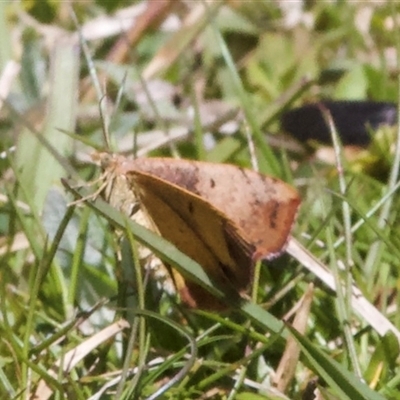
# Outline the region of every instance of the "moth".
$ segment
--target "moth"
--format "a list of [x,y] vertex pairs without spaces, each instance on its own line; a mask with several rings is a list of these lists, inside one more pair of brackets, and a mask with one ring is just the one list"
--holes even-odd
[[[241,295],[245,293],[252,281],[254,265],[257,260],[271,260],[283,252],[295,219],[300,202],[300,197],[295,189],[281,180],[247,169],[227,164],[221,164],[169,158],[142,158],[131,160],[120,155],[101,155],[101,163],[104,170],[106,183],[103,196],[111,205],[129,216],[134,214],[138,206],[151,221],[145,224],[154,230],[188,256],[197,262],[219,287],[232,288]],[[184,303],[192,307],[207,309],[218,309],[222,307],[214,297],[197,284],[181,276],[175,271],[173,275],[177,289]]]

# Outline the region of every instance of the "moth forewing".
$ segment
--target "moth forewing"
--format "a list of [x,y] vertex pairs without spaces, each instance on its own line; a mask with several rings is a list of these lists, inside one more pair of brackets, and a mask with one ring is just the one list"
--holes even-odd
[[203,199],[220,211],[241,230],[241,234],[246,241],[256,246],[256,254],[261,258],[271,258],[281,252],[286,243],[294,221],[300,201],[300,197],[295,189],[281,180],[250,170],[227,164],[222,164],[185,160],[153,158],[135,160],[132,164],[133,170],[154,176],[161,180],[177,186]]
[[139,186],[138,193],[142,203],[152,217],[162,236],[172,243],[183,252],[196,261],[202,266],[210,277],[221,284],[231,284],[239,291],[249,283],[237,278],[241,271],[245,271],[248,265],[238,265],[231,253],[226,239],[225,226],[228,223],[224,215],[203,199],[190,193],[185,190],[151,175],[138,171],[131,171],[128,176]]

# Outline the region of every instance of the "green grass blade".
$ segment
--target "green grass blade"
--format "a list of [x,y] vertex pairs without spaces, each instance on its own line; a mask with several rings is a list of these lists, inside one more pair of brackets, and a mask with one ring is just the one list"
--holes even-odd
[[357,378],[336,361],[330,358],[292,327],[288,326],[288,328],[299,344],[305,356],[313,367],[326,382],[340,394],[342,400],[385,400],[385,398],[372,390],[364,383]]

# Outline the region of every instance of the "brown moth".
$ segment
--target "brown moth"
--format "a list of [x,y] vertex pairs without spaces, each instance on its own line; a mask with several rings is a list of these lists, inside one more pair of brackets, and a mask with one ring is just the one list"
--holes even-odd
[[[252,280],[254,263],[261,259],[271,259],[282,253],[287,242],[300,202],[298,192],[289,185],[275,178],[232,165],[166,158],[146,158],[130,160],[121,156],[101,155],[102,164],[105,171],[107,183],[104,196],[110,204],[130,216],[139,204],[151,219],[150,228],[154,228],[181,251],[200,264],[213,281],[222,287],[233,288],[242,295],[248,288]],[[198,285],[183,278],[174,271],[174,277],[178,291],[183,301],[191,307],[214,309],[221,308],[221,304],[211,295]]]

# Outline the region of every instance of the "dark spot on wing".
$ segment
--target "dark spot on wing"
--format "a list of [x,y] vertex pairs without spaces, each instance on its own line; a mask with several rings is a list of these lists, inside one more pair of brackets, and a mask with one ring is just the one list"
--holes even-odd
[[277,225],[277,220],[279,212],[279,203],[275,201],[271,205],[271,211],[269,221],[270,227],[273,229],[275,229]]
[[192,202],[191,200],[188,204],[188,208],[190,213],[193,214],[194,210],[194,207]]
[[199,195],[199,192],[197,188],[199,183],[199,174],[197,166],[193,166],[191,170],[184,168],[180,169],[176,168],[172,170],[170,175],[167,178],[167,180],[195,194]]
[[214,179],[210,179],[210,187],[213,188],[215,187],[215,183]]

